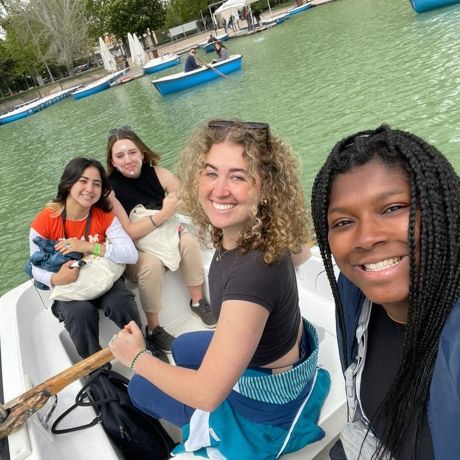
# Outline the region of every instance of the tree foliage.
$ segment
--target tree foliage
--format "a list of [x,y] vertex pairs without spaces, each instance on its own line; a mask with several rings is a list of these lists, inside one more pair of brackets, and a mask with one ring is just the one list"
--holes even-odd
[[8,23],[7,36],[14,31],[22,41],[24,46],[32,45],[42,60],[46,58],[65,66],[71,75],[73,72],[73,60],[79,58],[89,49],[88,30],[88,23],[86,11],[86,0],[31,0],[24,2],[17,0],[2,0],[2,4],[7,12],[5,19]]
[[49,46],[46,53],[46,56],[56,60],[57,63],[65,65],[70,74],[73,74],[73,61],[81,57],[89,50],[88,25],[85,0],[30,0],[28,5],[27,12],[31,19],[42,27],[42,32],[49,41]]
[[105,23],[106,31],[115,35],[119,38],[125,40],[128,32],[135,33],[142,36],[148,28],[152,30],[160,28],[164,24],[165,18],[165,10],[160,0],[108,0],[104,5],[103,9],[105,12]]
[[88,22],[89,30],[89,35],[92,41],[97,42],[98,37],[102,36],[108,31],[106,26],[107,18],[106,9],[107,1],[101,0],[87,0],[86,5],[86,10]]
[[180,22],[178,23],[183,23],[202,18],[201,17],[201,10],[205,15],[208,8],[209,0],[171,0],[168,10],[168,17],[175,18],[179,18]]

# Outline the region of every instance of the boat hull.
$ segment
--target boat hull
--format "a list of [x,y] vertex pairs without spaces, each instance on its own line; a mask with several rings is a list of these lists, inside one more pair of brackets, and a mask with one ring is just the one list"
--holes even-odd
[[460,3],[460,0],[409,0],[414,10],[418,13],[420,13],[447,6],[455,4]]
[[307,3],[299,7],[293,8],[293,9],[289,11],[289,16],[293,16],[300,13],[305,11],[311,8],[311,5]]
[[10,112],[0,116],[0,125],[5,124],[19,120],[25,118],[50,106],[62,100],[70,95],[74,91],[78,89],[82,85],[78,85],[71,88],[66,89],[54,94],[40,99],[36,99],[29,103],[25,104]]
[[149,63],[146,64],[143,68],[145,74],[150,74],[158,72],[174,66],[179,64],[180,60],[179,56],[174,57],[176,58],[169,59],[154,65],[149,65]]
[[[202,49],[207,53],[209,53],[215,51],[215,49],[214,45],[215,41],[208,43],[207,42],[203,43],[200,44],[201,49]],[[219,41],[226,41],[229,39],[229,35],[228,33],[226,34],[220,35],[215,38]]]
[[109,82],[105,82],[101,84],[87,90],[81,90],[76,93],[73,94],[74,99],[78,100],[79,99],[92,95],[110,88],[110,84]]
[[262,25],[268,25],[275,24],[277,25],[282,23],[289,18],[289,14],[287,13],[284,14],[276,16],[273,16],[271,19],[270,17],[262,20]]
[[198,70],[186,73],[182,72],[171,76],[164,77],[161,79],[151,81],[160,94],[164,95],[176,92],[202,84],[220,78],[225,78],[220,73],[225,75],[240,69],[242,64],[242,58],[241,54],[224,61],[216,64],[209,68],[204,67]]
[[123,69],[99,80],[98,80],[84,88],[73,93],[73,96],[76,100],[87,97],[105,90],[111,88],[110,84],[120,78],[127,73],[129,69]]

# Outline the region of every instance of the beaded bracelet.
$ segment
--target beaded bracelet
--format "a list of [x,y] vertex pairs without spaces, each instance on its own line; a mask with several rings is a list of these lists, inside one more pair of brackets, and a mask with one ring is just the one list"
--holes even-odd
[[130,368],[133,374],[135,374],[135,366],[137,362],[142,355],[146,353],[151,355],[153,356],[151,351],[147,349],[142,349],[144,350],[139,351],[134,357],[131,363]]
[[155,230],[159,225],[158,224],[157,225],[153,219],[152,215],[149,216],[149,217],[152,224]]
[[94,246],[93,254],[97,256],[100,256],[101,254],[101,245],[99,243],[95,243]]

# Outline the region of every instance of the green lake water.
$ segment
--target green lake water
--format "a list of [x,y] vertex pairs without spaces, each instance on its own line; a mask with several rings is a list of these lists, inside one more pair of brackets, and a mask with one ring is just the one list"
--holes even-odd
[[[460,88],[460,5],[416,15],[407,0],[338,0],[293,17],[283,24],[265,32],[227,42],[229,53],[243,53],[243,70],[220,80],[166,97],[159,96],[151,83],[152,75],[78,101],[70,98],[24,120],[0,126],[0,294],[26,280],[23,267],[28,257],[28,231],[30,222],[46,201],[54,197],[58,180],[66,163],[75,156],[84,155],[104,161],[106,137],[109,128],[129,124],[148,144],[162,154],[162,165],[173,168],[177,155],[194,127],[201,121],[216,116],[269,122],[273,130],[291,143],[301,159],[305,192],[309,197],[314,175],[337,139],[356,131],[375,127],[384,122],[401,129],[412,131],[436,145],[460,169],[460,114],[458,109]],[[181,68],[175,67],[161,74],[178,72]]]

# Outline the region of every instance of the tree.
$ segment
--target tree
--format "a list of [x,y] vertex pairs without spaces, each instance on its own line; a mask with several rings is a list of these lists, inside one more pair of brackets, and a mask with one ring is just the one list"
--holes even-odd
[[49,40],[49,47],[46,54],[49,57],[53,58],[60,64],[64,65],[67,69],[70,75],[73,75],[73,60],[82,57],[89,49],[88,26],[86,11],[86,0],[31,0],[28,5],[26,11],[30,18],[36,22],[43,28],[43,32]]
[[141,36],[149,29],[153,30],[161,27],[165,21],[165,9],[161,0],[109,0],[105,6],[106,20],[105,25],[107,29],[106,31],[113,34],[122,40],[126,40],[126,36],[128,32],[135,33]]
[[107,33],[106,21],[107,23],[106,7],[107,1],[101,0],[87,0],[86,5],[86,11],[88,20],[89,28],[89,35],[92,41],[97,42],[99,36],[103,36],[106,31]]
[[86,0],[32,0],[25,2],[18,0],[1,0],[4,7],[7,12],[7,19],[16,32],[23,37],[24,44],[32,42],[43,61],[47,58],[51,59],[67,68],[69,74],[73,75],[73,60],[82,57],[89,48],[88,29],[88,21],[86,13]]
[[192,20],[201,19],[201,11],[207,11],[209,2],[208,0],[172,0],[169,7],[168,16],[173,17],[179,17],[182,23],[188,22]]

